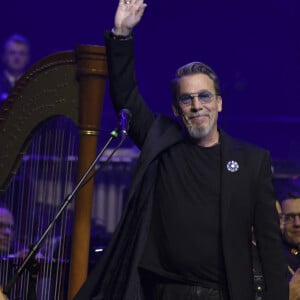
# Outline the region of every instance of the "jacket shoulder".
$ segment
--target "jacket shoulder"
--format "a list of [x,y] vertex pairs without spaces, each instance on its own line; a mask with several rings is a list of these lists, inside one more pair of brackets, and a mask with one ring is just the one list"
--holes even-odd
[[224,142],[224,143],[233,146],[231,147],[241,148],[247,151],[251,152],[260,153],[266,155],[270,155],[269,150],[254,144],[238,138],[236,138],[226,133],[225,131],[221,130],[220,131],[221,139],[221,143]]

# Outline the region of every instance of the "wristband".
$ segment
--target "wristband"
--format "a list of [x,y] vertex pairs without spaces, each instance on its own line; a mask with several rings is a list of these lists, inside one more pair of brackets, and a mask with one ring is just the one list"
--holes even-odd
[[114,27],[111,31],[111,35],[112,39],[117,40],[128,40],[132,38],[132,34],[131,34],[127,36],[119,35],[115,34]]

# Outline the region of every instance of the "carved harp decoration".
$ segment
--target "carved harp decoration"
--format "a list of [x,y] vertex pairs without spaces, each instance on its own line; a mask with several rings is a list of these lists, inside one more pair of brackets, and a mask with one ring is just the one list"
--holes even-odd
[[[40,126],[57,116],[64,116],[73,121],[79,129],[79,145],[77,178],[81,176],[96,156],[96,149],[100,125],[107,71],[105,48],[101,46],[79,45],[74,51],[62,52],[51,55],[43,59],[31,67],[18,82],[1,108],[0,115],[0,191],[1,199],[5,194],[24,159],[24,155]],[[91,180],[76,194],[74,221],[74,230],[72,236],[72,244],[69,281],[68,298],[72,300],[87,276],[89,247],[90,227],[93,187],[93,180]],[[24,205],[23,200],[12,196],[10,200],[16,205]],[[54,142],[49,141],[50,147],[54,147]],[[55,300],[60,299],[60,296],[54,296]],[[3,286],[7,282],[1,282]]]

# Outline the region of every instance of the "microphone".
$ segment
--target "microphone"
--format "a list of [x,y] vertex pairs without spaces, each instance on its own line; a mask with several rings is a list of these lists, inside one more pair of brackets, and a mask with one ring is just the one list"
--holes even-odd
[[130,111],[128,109],[124,108],[119,113],[119,130],[121,131],[123,136],[126,135],[129,128],[129,126],[131,119],[132,115]]

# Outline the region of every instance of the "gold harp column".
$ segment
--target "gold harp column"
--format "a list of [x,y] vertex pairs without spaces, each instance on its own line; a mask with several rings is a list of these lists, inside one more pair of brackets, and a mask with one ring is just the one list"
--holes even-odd
[[[77,77],[79,84],[79,118],[80,144],[78,160],[78,178],[80,178],[90,165],[97,155],[96,150],[102,110],[107,71],[105,48],[101,46],[93,46],[79,45],[75,49],[78,69]],[[75,206],[74,227],[71,256],[68,299],[73,299],[87,277],[88,268],[90,237],[91,217],[94,181],[92,179],[80,189],[76,197]]]

